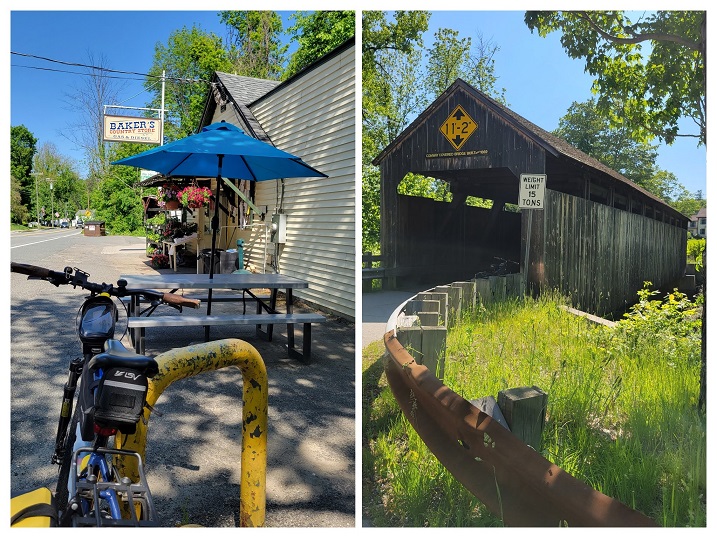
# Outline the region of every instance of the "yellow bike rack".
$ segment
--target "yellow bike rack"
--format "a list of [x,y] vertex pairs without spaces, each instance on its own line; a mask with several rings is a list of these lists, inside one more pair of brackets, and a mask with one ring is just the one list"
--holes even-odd
[[[159,367],[159,373],[149,381],[147,403],[153,407],[166,387],[175,381],[229,366],[238,366],[243,376],[243,405],[240,510],[240,527],[262,527],[265,521],[268,402],[268,383],[266,369],[262,358],[254,347],[240,339],[225,339],[171,350],[155,357]],[[147,407],[134,435],[116,435],[115,448],[136,451],[144,459],[151,408]],[[115,461],[120,473],[136,482],[140,478],[135,458],[125,458],[129,461]]]

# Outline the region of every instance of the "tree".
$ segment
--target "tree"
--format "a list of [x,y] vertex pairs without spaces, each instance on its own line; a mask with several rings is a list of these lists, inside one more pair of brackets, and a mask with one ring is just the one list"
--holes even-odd
[[113,104],[119,101],[118,96],[125,86],[117,83],[116,79],[107,75],[108,64],[104,56],[95,57],[92,53],[88,51],[88,64],[93,67],[87,68],[88,76],[81,77],[82,83],[66,96],[66,102],[70,110],[74,111],[77,122],[62,132],[62,135],[84,151],[89,177],[103,177],[109,172],[110,162],[107,156],[109,142],[104,141],[104,106]]
[[[31,174],[33,159],[36,152],[36,148],[37,140],[27,127],[23,125],[11,126],[10,141],[10,176],[15,179],[17,183],[11,183],[11,192],[14,196],[16,188],[19,196],[18,204],[27,207],[31,204],[33,183]],[[20,209],[18,205],[15,214],[20,214]]]
[[460,39],[458,31],[441,27],[436,34],[432,47],[427,52],[428,65],[426,82],[435,97],[439,95],[453,83],[457,78],[463,78],[464,68],[471,46],[471,41],[470,37]]
[[222,23],[226,24],[228,28],[229,57],[234,67],[234,72],[240,75],[264,79],[278,80],[283,72],[284,59],[288,46],[281,46],[279,38],[283,30],[282,20],[275,11],[223,11],[219,14]]
[[[108,176],[101,181],[91,195],[91,205],[96,211],[97,218],[105,221],[106,230],[115,234],[133,235],[144,232],[144,210],[142,202],[143,188],[140,184],[139,169],[128,166],[113,166]],[[119,143],[112,146],[110,150],[110,157],[112,161],[118,160],[138,153],[143,150],[142,144],[130,143]]]
[[563,117],[559,121],[559,126],[553,133],[580,150],[618,172],[689,216],[694,213],[683,212],[698,204],[672,172],[662,170],[656,166],[657,146],[644,142],[637,142],[629,136],[629,131],[625,126],[615,127],[605,118],[599,114],[595,99],[582,103],[574,102]]
[[356,20],[354,11],[316,11],[311,13],[303,12],[297,12],[291,15],[294,23],[287,31],[293,41],[298,42],[298,48],[290,59],[286,70],[282,78],[286,80],[331,51],[355,35]]
[[165,122],[165,137],[171,140],[182,138],[196,131],[202,114],[210,81],[215,71],[232,71],[233,67],[227,51],[223,48],[222,39],[213,33],[208,33],[195,26],[190,29],[184,27],[171,33],[166,44],[156,43],[154,59],[144,86],[154,96],[148,107],[161,108],[161,86],[159,82],[164,71],[166,77],[165,90],[165,108],[168,112]]
[[11,174],[10,212],[11,222],[19,224],[28,222],[30,219],[30,215],[27,207],[21,203],[21,195],[22,187],[20,181]]
[[[543,37],[554,31],[562,31],[561,44],[570,58],[584,58],[587,72],[596,78],[592,86],[599,97],[597,103],[599,112],[614,125],[630,125],[630,136],[639,141],[652,141],[655,137],[670,145],[679,136],[696,138],[699,145],[706,143],[706,11],[658,11],[644,15],[640,13],[634,23],[624,11],[528,11],[525,15],[525,25]],[[695,126],[695,132],[679,132],[678,120],[683,117],[691,119]]]
[[559,121],[558,127],[553,133],[573,146],[594,158],[638,184],[645,187],[655,174],[656,168],[655,164],[658,154],[656,145],[651,145],[645,142],[636,142],[624,126],[613,127],[609,120],[600,115],[595,99],[591,99],[583,103],[573,102],[567,112]]
[[385,12],[365,11],[362,16],[362,125],[362,247],[364,251],[377,251],[379,247],[380,225],[380,172],[371,162],[375,157],[404,127],[412,108],[422,102],[420,88],[415,67],[420,60],[422,45],[422,34],[427,30],[429,15],[426,11],[398,11],[394,13],[392,22],[387,21]]
[[36,197],[39,208],[33,198],[33,215],[45,208],[45,214],[48,218],[53,210],[64,218],[72,218],[78,209],[83,208],[86,197],[85,183],[80,179],[75,167],[74,161],[60,154],[53,143],[43,143],[35,156],[33,169],[38,173]]

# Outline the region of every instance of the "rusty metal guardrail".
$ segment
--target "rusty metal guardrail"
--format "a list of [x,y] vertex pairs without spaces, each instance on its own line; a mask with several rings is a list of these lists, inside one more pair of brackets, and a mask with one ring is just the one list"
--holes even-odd
[[[138,452],[144,461],[148,425],[151,409],[165,389],[174,381],[230,366],[238,366],[243,375],[243,400],[240,505],[240,527],[260,527],[265,523],[268,408],[268,379],[263,359],[255,348],[246,342],[236,339],[225,339],[171,350],[155,357],[159,367],[159,373],[149,381],[147,400],[148,404],[134,434],[116,436],[116,447]],[[139,476],[135,458],[115,462],[124,474],[136,481]]]
[[417,363],[395,334],[397,321],[405,303],[396,309],[388,322],[384,340],[387,352],[385,369],[389,385],[405,416],[430,450],[451,474],[508,526],[637,527],[655,527],[656,522],[622,503],[595,490],[558,467],[523,442],[492,418],[446,386],[425,366]]

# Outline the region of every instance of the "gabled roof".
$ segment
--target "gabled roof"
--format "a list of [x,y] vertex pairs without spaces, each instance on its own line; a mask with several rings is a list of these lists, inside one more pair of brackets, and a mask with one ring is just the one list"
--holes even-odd
[[270,139],[252,113],[250,107],[258,101],[279,90],[294,83],[294,82],[331,59],[338,54],[355,45],[355,37],[352,37],[290,78],[284,81],[268,80],[231,74],[223,72],[215,72],[212,81],[212,86],[207,98],[200,123],[200,128],[210,124],[218,104],[234,106],[248,130],[248,134],[263,141],[271,143]]
[[502,118],[505,122],[540,146],[549,154],[557,158],[566,158],[574,162],[601,172],[639,192],[677,214],[680,214],[658,197],[614,170],[569,144],[564,140],[539,127],[473,87],[459,78],[446,90],[382,151],[372,162],[375,166],[379,164],[398,147],[411,136],[418,126],[428,119],[439,106],[451,95],[460,89]]

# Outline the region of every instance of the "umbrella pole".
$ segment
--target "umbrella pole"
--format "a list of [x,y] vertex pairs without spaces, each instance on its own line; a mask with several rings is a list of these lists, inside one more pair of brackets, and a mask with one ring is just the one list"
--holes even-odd
[[[218,167],[217,182],[215,200],[215,211],[211,221],[212,233],[212,243],[210,255],[210,271],[209,275],[210,281],[214,276],[214,260],[216,253],[216,243],[217,233],[219,226],[219,198],[221,182],[221,178],[223,158],[223,154],[218,154]],[[212,288],[210,287],[208,291],[207,316],[211,315],[212,295]],[[205,326],[205,341],[209,341],[210,326]]]

